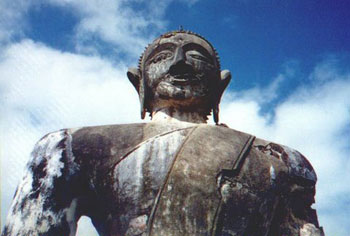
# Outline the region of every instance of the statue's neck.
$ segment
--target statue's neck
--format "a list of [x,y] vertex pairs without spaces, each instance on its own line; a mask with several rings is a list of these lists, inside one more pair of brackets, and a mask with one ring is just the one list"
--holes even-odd
[[152,112],[152,121],[155,122],[163,121],[170,122],[181,122],[200,123],[207,123],[207,117],[202,114],[195,112],[186,112],[182,111],[172,108],[162,108],[162,109]]

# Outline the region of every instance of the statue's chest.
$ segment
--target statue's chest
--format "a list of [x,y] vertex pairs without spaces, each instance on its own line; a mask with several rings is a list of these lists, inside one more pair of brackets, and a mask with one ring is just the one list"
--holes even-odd
[[167,176],[170,171],[176,157],[179,153],[188,133],[187,129],[156,136],[145,141],[139,144],[131,151],[122,157],[122,159],[116,166],[113,171],[113,190],[118,206],[118,213],[119,223],[123,232],[127,231],[129,235],[137,235],[144,231],[151,214],[153,208],[158,194],[161,189],[166,183]]
[[245,134],[233,136],[229,133],[221,132],[213,132],[209,129],[199,127],[194,129],[173,132],[165,135],[160,135],[145,141],[137,146],[120,161],[113,170],[113,189],[118,207],[118,214],[120,229],[128,235],[137,235],[145,231],[153,235],[178,235],[180,231],[182,235],[208,235],[219,231],[226,230],[225,225],[230,224],[229,230],[240,232],[249,224],[251,216],[259,204],[264,204],[273,211],[275,199],[274,190],[278,184],[277,179],[281,170],[277,162],[265,160],[252,145],[254,138]]

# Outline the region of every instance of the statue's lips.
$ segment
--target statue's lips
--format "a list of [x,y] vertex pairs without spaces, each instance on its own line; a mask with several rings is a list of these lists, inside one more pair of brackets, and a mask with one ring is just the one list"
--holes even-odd
[[168,80],[171,84],[178,85],[186,85],[195,84],[199,83],[199,79],[193,74],[181,74],[183,75],[178,75],[168,76]]

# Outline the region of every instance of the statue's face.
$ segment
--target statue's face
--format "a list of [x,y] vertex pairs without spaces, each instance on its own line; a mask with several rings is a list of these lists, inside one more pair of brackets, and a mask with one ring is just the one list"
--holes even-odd
[[151,102],[152,106],[156,103],[160,106],[170,104],[173,106],[179,106],[208,105],[210,94],[217,84],[220,79],[220,71],[217,64],[215,52],[209,44],[204,40],[194,35],[183,33],[177,33],[168,37],[161,38],[148,47],[144,55],[142,76],[145,78],[147,88],[152,94]]

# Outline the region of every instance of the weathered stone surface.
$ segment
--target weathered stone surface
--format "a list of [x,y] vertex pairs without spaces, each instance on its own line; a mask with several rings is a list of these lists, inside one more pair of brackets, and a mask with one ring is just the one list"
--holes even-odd
[[220,98],[231,77],[229,71],[221,71],[217,55],[211,44],[202,37],[190,32],[179,31],[165,34],[149,45],[140,60],[139,69],[129,69],[128,76],[140,96],[142,118],[148,111],[154,121],[149,123],[104,126],[62,130],[46,135],[36,144],[23,179],[17,190],[2,236],[21,236],[25,235],[54,236],[75,235],[78,218],[83,215],[89,216],[100,235],[106,236],[131,235],[167,236],[208,235],[262,236],[323,236],[322,228],[318,224],[316,212],[310,207],[314,202],[316,175],[311,165],[303,155],[288,147],[266,141],[221,125],[214,126],[205,124],[208,115],[211,111],[217,124]]
[[306,223],[300,231],[300,236],[307,236],[311,235],[320,236],[324,236],[324,235],[323,231],[317,228],[312,224],[308,224],[310,223],[307,224]]
[[[152,235],[172,235],[181,233],[181,235],[201,235],[210,234],[214,227],[216,213],[220,200],[220,176],[223,169],[231,169],[238,158],[240,152],[250,136],[225,128],[215,127],[204,125],[198,125],[193,131],[184,144],[177,156],[173,167],[170,171],[160,195],[159,201],[155,210],[154,217],[151,228]],[[235,133],[235,139],[228,138]],[[217,144],[217,140],[223,140]]]
[[219,105],[222,94],[230,81],[231,75],[228,70],[220,71],[220,64],[215,50],[207,40],[200,36],[191,32],[181,31],[173,31],[165,34],[153,41],[146,49],[139,61],[139,68],[130,68],[127,75],[134,86],[140,97],[141,107],[141,117],[144,118],[146,112],[150,112],[151,118],[161,111],[171,117],[176,117],[180,120],[184,120],[194,122],[205,122],[211,111],[213,112],[214,121],[218,124],[218,119]]

